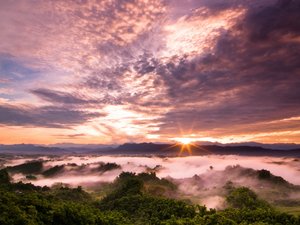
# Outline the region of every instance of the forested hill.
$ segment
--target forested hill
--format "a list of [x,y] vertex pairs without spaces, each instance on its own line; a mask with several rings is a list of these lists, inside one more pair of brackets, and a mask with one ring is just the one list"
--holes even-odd
[[276,225],[300,225],[300,217],[280,212],[267,202],[261,199],[251,189],[244,187],[224,186],[224,192],[226,192],[226,208],[222,210],[208,209],[202,205],[195,205],[186,201],[158,196],[150,192],[145,183],[171,185],[170,183],[162,179],[157,178],[154,173],[148,174],[121,173],[113,183],[109,184],[107,191],[100,199],[84,191],[81,187],[73,188],[58,186],[52,188],[35,186],[31,184],[17,183],[11,183],[9,175],[4,168],[0,172],[0,225],[51,225],[55,224],[60,225],[131,225],[135,224],[144,225],[199,225]]

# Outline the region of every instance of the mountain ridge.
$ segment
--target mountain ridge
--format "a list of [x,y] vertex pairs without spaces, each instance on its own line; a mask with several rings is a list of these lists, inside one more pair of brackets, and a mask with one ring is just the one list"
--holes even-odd
[[236,145],[238,146],[206,145],[200,145],[194,144],[190,145],[168,144],[146,143],[126,143],[115,147],[105,146],[97,148],[79,147],[72,147],[68,148],[56,147],[42,146],[30,144],[1,145],[0,146],[0,154],[27,154],[54,155],[77,154],[88,154],[111,155],[159,155],[163,156],[194,155],[207,155],[211,154],[224,155],[232,155],[255,156],[267,156],[290,157],[300,157],[300,148],[285,150],[278,150],[266,148],[258,146]]

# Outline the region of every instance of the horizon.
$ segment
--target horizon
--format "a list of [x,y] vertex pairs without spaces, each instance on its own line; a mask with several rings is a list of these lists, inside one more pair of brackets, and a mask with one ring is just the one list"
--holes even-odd
[[292,0],[260,0],[253,1],[191,0],[187,1],[171,0],[96,1],[92,0],[80,1],[65,0],[59,1],[0,1],[0,144],[13,144],[28,143],[38,145],[52,145],[69,142],[79,145],[119,145],[123,143],[161,142],[166,143],[180,142],[185,143],[208,142],[226,144],[253,142],[264,144],[300,144],[300,27],[299,2]]
[[[30,146],[51,148],[66,149],[71,149],[73,148],[80,149],[80,148],[92,150],[99,149],[105,149],[109,148],[113,149],[117,149],[122,146],[131,145],[156,145],[154,146],[168,145],[172,148],[180,148],[186,150],[191,148],[195,148],[197,149],[202,146],[207,146],[206,147],[210,146],[231,147],[246,147],[261,148],[267,150],[300,150],[300,144],[292,143],[272,143],[250,142],[234,142],[230,143],[210,142],[176,141],[171,141],[169,142],[127,142],[115,144],[104,144],[100,143],[96,144],[86,144],[66,143],[44,144],[26,143],[4,144],[0,144],[1,147],[10,146]],[[190,156],[193,156],[193,153],[191,151]],[[8,153],[7,151],[4,152]],[[26,153],[26,151],[23,152]],[[1,149],[4,150],[6,149]]]
[[187,224],[194,225],[228,224],[300,225],[300,0],[0,0],[0,224],[88,225],[109,224],[119,225],[144,224]]
[[[162,142],[156,141],[158,142],[152,141],[131,142],[113,143],[106,144],[104,143],[85,143],[81,144],[81,143],[66,142],[62,142],[50,144],[42,144],[27,142],[29,143],[23,142],[16,143],[10,144],[0,143],[0,145],[35,145],[46,146],[65,145],[69,145],[88,146],[88,145],[95,146],[100,145],[107,146],[117,146],[127,144],[172,144],[176,143],[185,145],[183,144],[186,144],[180,141],[171,140],[169,141]],[[191,141],[187,144],[193,143],[191,144],[204,145],[208,144],[225,145],[243,145],[247,144],[268,145],[300,145],[300,144],[296,143],[289,142],[283,143],[282,142],[274,143],[254,142],[255,141],[249,142],[231,142],[225,143],[214,141],[216,142],[202,141]]]

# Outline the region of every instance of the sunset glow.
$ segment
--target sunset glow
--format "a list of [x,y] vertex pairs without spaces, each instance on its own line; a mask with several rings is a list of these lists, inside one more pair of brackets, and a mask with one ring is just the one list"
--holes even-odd
[[198,141],[208,141],[226,143],[241,142],[286,143],[300,143],[300,72],[299,12],[295,1],[226,1],[212,0],[166,1],[160,0],[106,1],[73,1],[69,0],[55,1],[15,1],[0,2],[0,144],[30,143],[43,144],[66,143],[89,144],[119,144],[129,142],[163,142],[176,141],[186,145]]
[[173,140],[175,140],[184,145],[189,145],[193,140],[194,139],[188,138],[176,138]]

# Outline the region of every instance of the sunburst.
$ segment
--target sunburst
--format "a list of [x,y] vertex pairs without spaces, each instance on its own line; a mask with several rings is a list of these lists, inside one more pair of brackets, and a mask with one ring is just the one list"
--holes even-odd
[[176,143],[168,147],[168,148],[172,148],[176,146],[180,146],[180,150],[178,154],[178,156],[182,156],[183,153],[186,152],[190,155],[193,155],[192,149],[200,149],[202,153],[211,154],[211,152],[197,144],[195,139],[187,137],[180,137],[178,138],[174,138],[172,139],[176,141]]
[[184,137],[182,138],[176,138],[175,140],[182,144],[183,145],[188,145],[192,143],[193,141],[193,139]]

